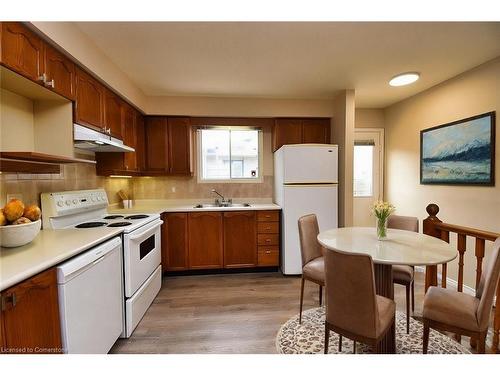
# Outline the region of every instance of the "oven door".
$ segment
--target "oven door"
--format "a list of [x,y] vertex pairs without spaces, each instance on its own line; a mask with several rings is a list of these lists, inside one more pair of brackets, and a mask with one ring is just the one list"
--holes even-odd
[[124,234],[124,264],[125,286],[125,296],[128,298],[132,297],[133,295],[161,263],[161,233],[160,229],[163,222],[158,219],[139,228],[130,233]]

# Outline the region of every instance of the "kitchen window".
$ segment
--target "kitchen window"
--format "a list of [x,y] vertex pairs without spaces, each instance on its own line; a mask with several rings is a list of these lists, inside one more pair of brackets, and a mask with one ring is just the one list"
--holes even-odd
[[198,130],[198,149],[199,157],[198,180],[201,182],[262,182],[261,170],[262,160],[262,131],[259,129],[243,127],[205,127]]

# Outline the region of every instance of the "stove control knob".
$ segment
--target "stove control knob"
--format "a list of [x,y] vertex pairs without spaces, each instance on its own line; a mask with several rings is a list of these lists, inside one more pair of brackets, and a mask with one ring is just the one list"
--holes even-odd
[[57,206],[62,207],[64,204],[64,202],[62,201],[58,201],[57,204]]
[[73,201],[73,205],[74,203],[76,205],[78,201],[76,200],[78,199],[73,199],[72,203]]
[[94,202],[95,202],[95,197],[93,196],[91,196],[91,201]]
[[66,200],[65,203],[68,207],[69,206],[71,205],[71,201],[70,200]]

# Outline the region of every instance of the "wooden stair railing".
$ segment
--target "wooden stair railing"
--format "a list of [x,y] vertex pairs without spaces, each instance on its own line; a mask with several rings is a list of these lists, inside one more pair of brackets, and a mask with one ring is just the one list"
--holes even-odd
[[[457,286],[457,291],[463,292],[464,266],[464,257],[466,250],[466,242],[467,236],[475,238],[476,273],[475,288],[477,289],[481,279],[483,259],[485,255],[485,241],[495,241],[500,235],[499,233],[490,232],[446,223],[443,223],[437,216],[439,209],[438,205],[434,204],[430,204],[425,208],[429,216],[423,220],[423,233],[432,236],[439,238],[449,243],[450,241],[450,233],[457,233],[457,249],[459,253],[459,264]],[[493,340],[492,351],[499,353],[500,315],[500,281],[497,287],[495,312],[493,328],[494,333]],[[427,266],[425,277],[425,292],[431,286],[438,286],[438,271],[437,266]],[[441,286],[446,289],[447,268],[447,264],[442,264]],[[474,346],[475,342],[470,344]]]

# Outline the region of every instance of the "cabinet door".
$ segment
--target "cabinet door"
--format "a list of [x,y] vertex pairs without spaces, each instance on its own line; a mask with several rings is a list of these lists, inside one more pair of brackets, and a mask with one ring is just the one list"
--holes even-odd
[[169,174],[178,175],[192,175],[191,148],[191,127],[189,118],[185,117],[181,117],[179,118],[168,118],[168,140],[169,162]]
[[222,212],[200,212],[198,213],[189,213],[188,218],[188,241],[189,265],[191,269],[198,269],[223,268],[223,247],[222,224]]
[[44,63],[47,82],[53,81],[52,86],[48,85],[47,87],[71,100],[75,98],[75,77],[76,73],[75,64],[54,48],[46,44],[44,54]]
[[103,86],[93,78],[81,69],[77,67],[76,70],[76,91],[75,114],[75,121],[79,124],[100,129],[104,127],[104,94],[105,90]]
[[4,336],[3,340],[6,348],[25,348],[44,351],[51,350],[56,354],[61,347],[61,341],[58,298],[56,272],[54,268],[35,276],[2,292],[2,300],[4,308],[2,319],[4,327]]
[[302,143],[309,143],[330,144],[330,119],[304,119],[302,123],[303,124],[302,131]]
[[2,63],[19,73],[34,81],[41,82],[40,77],[44,73],[43,58],[43,52],[44,44],[41,39],[19,22],[2,22],[1,29],[1,59]]
[[122,109],[122,105],[123,101],[116,95],[109,90],[105,89],[104,115],[104,126],[110,129],[112,136],[121,139],[122,137],[122,116],[123,114]]
[[281,146],[289,144],[298,144],[302,143],[302,121],[299,119],[276,119],[275,124],[273,130],[273,152],[279,149]]
[[174,271],[185,270],[189,268],[188,249],[188,220],[187,213],[165,213],[162,218],[164,222],[162,234],[162,271]]
[[168,162],[168,123],[166,117],[153,116],[155,117],[147,117],[145,124],[146,132],[146,143],[147,147],[146,156],[147,171],[157,174],[167,174],[169,169]]
[[135,150],[137,162],[137,169],[140,171],[146,171],[146,152],[145,135],[145,131],[144,116],[136,110],[136,145]]
[[[135,149],[137,144],[136,119],[136,112],[134,108],[127,104],[121,107],[123,111],[122,118],[123,118],[122,127],[123,140],[126,145],[131,147]],[[136,152],[125,152],[124,155],[124,166],[125,170],[137,171],[137,156]]]
[[255,211],[242,211],[238,212],[224,212],[224,268],[255,267],[257,263],[256,219],[256,215]]

